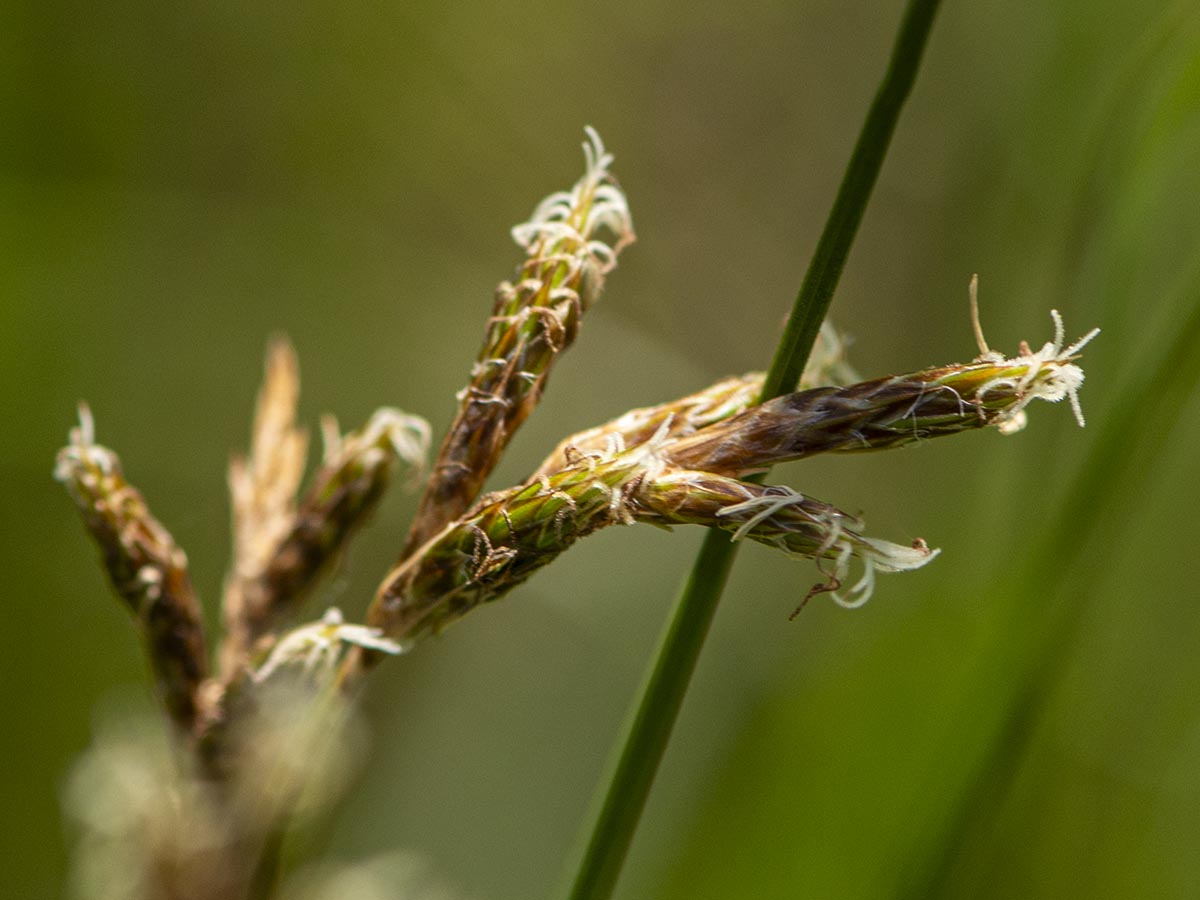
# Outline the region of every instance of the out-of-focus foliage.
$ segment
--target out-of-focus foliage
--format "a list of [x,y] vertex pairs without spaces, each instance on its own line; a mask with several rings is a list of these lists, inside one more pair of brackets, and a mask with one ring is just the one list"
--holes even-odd
[[[69,839],[59,802],[68,769],[114,706],[150,706],[137,645],[49,471],[82,397],[161,519],[186,550],[210,623],[229,548],[224,472],[230,450],[244,449],[263,345],[274,331],[293,337],[304,369],[303,418],[331,409],[349,423],[388,403],[446,424],[491,306],[491,290],[521,259],[506,234],[544,194],[575,176],[581,125],[595,124],[612,150],[640,234],[491,484],[521,479],[563,435],[766,363],[887,52],[900,4],[796,3],[570,6],[351,4],[132,4],[9,4],[0,18],[0,370],[6,424],[0,442],[8,634],[1,664],[8,720],[3,731],[5,896],[56,897],[66,881]],[[620,889],[631,897],[1194,896],[1198,885],[1200,708],[1195,542],[1197,404],[1189,385],[1200,348],[1136,412],[1117,444],[1098,446],[1130,385],[1150,375],[1200,300],[1200,17],[1190,2],[1069,3],[946,6],[833,308],[864,378],[972,357],[966,282],[978,270],[987,339],[1004,352],[1049,337],[1048,307],[1062,309],[1070,336],[1102,326],[1085,359],[1084,432],[1065,408],[1037,408],[1020,436],[981,433],[897,453],[792,463],[776,477],[869,518],[880,537],[926,537],[943,555],[919,572],[887,579],[870,605],[853,613],[817,601],[786,622],[815,573],[753,546],[743,553]],[[544,897],[556,881],[630,696],[700,535],[614,528],[584,542],[523,588],[380,671],[367,702],[375,737],[370,761],[329,830],[305,836],[303,852],[349,862],[413,852],[440,890],[486,899]],[[313,608],[336,603],[356,620],[400,545],[413,501],[392,496]],[[1111,463],[1074,520],[1059,517],[1075,477],[1096,457]]]

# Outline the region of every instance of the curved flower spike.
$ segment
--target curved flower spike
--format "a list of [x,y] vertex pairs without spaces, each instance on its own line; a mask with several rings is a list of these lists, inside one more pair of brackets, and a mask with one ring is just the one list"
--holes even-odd
[[584,148],[587,170],[571,190],[553,193],[539,204],[529,222],[514,227],[512,236],[528,255],[513,282],[504,282],[498,288],[483,344],[472,369],[470,383],[458,394],[458,410],[434,464],[433,477],[420,505],[401,558],[407,556],[453,519],[462,514],[475,499],[512,436],[537,405],[556,357],[574,342],[583,316],[599,297],[607,273],[615,266],[618,253],[635,239],[626,198],[608,170],[613,159],[591,127]]
[[191,733],[198,717],[198,692],[207,672],[207,655],[198,600],[190,580],[186,556],[163,525],[151,513],[141,494],[125,479],[117,454],[94,442],[94,421],[86,404],[79,405],[80,425],[69,432],[70,443],[58,453],[53,477],[64,484],[83,517],[84,524],[99,547],[110,582],[138,624],[158,686],[170,716],[183,733]]
[[664,450],[673,463],[682,467],[735,475],[761,470],[777,463],[799,459],[824,452],[888,449],[991,425],[1008,435],[1024,426],[1026,406],[1037,399],[1053,402],[1068,398],[1080,424],[1084,423],[1077,396],[1085,374],[1073,361],[1077,352],[1099,332],[1095,328],[1073,345],[1063,348],[1060,317],[1053,311],[1057,337],[1034,354],[1025,347],[1012,359],[991,352],[971,363],[946,366],[872,380],[840,388],[820,388],[781,396],[676,440]]

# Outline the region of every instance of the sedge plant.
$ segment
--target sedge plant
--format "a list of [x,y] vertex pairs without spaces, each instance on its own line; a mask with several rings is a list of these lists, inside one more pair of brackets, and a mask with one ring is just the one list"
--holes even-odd
[[[826,594],[845,607],[862,605],[877,591],[877,575],[920,569],[938,555],[925,541],[895,542],[870,535],[862,519],[792,487],[762,484],[754,477],[776,463],[820,454],[870,452],[985,428],[1018,432],[1033,400],[1069,400],[1079,418],[1077,354],[1092,334],[1068,345],[1056,312],[1054,340],[1007,356],[984,347],[973,361],[862,381],[852,376],[836,331],[823,326],[797,390],[766,400],[763,373],[739,375],[564,438],[521,484],[483,495],[483,487],[517,430],[537,406],[556,363],[577,339],[620,255],[635,240],[628,201],[611,172],[613,158],[589,128],[584,175],[571,189],[549,195],[512,234],[523,253],[514,278],[499,285],[449,430],[430,461],[431,429],[422,419],[385,407],[348,434],[326,416],[322,461],[303,486],[308,432],[296,422],[300,367],[283,337],[270,343],[248,451],[229,466],[234,544],[221,603],[221,634],[207,636],[185,554],[128,478],[116,453],[97,442],[96,423],[85,405],[54,467],[100,551],[102,566],[141,637],[170,736],[154,742],[118,735],[97,742],[72,777],[67,800],[80,828],[80,894],[132,900],[283,897],[277,877],[281,846],[290,828],[320,814],[342,789],[355,735],[354,699],[367,677],[386,677],[388,668],[479,606],[499,600],[590,533],[612,526],[703,526],[721,543],[752,541],[816,565],[811,596]],[[398,555],[358,624],[333,608],[305,622],[307,599],[400,474],[423,491],[409,534],[395,541]]]

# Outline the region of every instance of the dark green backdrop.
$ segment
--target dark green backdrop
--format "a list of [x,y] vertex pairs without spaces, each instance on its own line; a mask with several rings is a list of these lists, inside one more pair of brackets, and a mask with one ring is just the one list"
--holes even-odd
[[[386,402],[446,424],[497,283],[519,258],[506,230],[580,172],[582,125],[595,124],[614,152],[639,235],[495,482],[514,481],[568,431],[766,363],[884,62],[899,3],[583,4],[13,2],[0,6],[0,353],[4,703],[0,895],[57,897],[68,879],[69,838],[58,803],[68,767],[115,708],[148,706],[139,651],[50,468],[82,397],[93,406],[100,434],[187,550],[205,600],[216,599],[229,543],[223,469],[231,449],[244,447],[263,348],[271,332],[286,331],[300,350],[306,419],[330,409],[352,426]],[[743,553],[620,889],[623,898],[1069,897],[1194,897],[1200,889],[1200,617],[1196,539],[1197,350],[1147,397],[1121,393],[1154,367],[1200,301],[1200,22],[1192,2],[946,4],[832,311],[867,377],[973,357],[966,282],[981,273],[984,322],[993,347],[1048,339],[1050,307],[1062,309],[1071,335],[1103,326],[1086,357],[1085,431],[1065,408],[1037,407],[1025,434],[978,433],[897,453],[783,466],[774,477],[866,516],[872,534],[943,547],[930,568],[882,579],[872,604],[850,613],[821,600],[786,622],[816,573],[754,546]],[[381,672],[369,700],[374,755],[321,845],[331,858],[410,850],[457,893],[486,900],[545,897],[556,881],[620,720],[700,534],[617,528],[590,539],[524,588]],[[396,493],[318,600],[358,614],[400,543],[412,500]],[[1066,522],[1060,505],[1086,460],[1108,451],[1108,465]],[[1013,707],[1015,673],[1031,671],[1021,705]],[[1133,411],[1129,425],[1105,439],[1105,423]]]

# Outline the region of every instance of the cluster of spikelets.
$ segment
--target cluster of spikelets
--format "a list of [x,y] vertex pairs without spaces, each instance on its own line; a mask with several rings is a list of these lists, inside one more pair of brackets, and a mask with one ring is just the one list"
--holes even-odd
[[[1095,332],[1066,347],[1057,313],[1055,341],[1006,359],[980,342],[981,355],[971,362],[854,383],[834,332],[825,329],[798,391],[760,403],[762,374],[730,378],[689,396],[631,413],[563,440],[524,483],[480,497],[480,490],[518,428],[535,408],[556,360],[572,343],[633,231],[627,200],[610,173],[611,157],[589,129],[586,172],[571,190],[550,195],[512,235],[527,254],[514,280],[500,285],[467,386],[459,393],[455,417],[431,465],[416,516],[395,567],[384,578],[362,625],[347,624],[335,609],[313,624],[294,624],[315,581],[332,566],[402,466],[418,472],[428,451],[430,430],[423,420],[389,409],[378,410],[365,426],[343,437],[331,417],[324,422],[324,461],[301,494],[308,435],[296,423],[299,371],[290,345],[277,340],[269,350],[249,454],[230,465],[234,545],[222,606],[223,635],[212,670],[184,554],[125,478],[115,453],[95,443],[92,419],[85,406],[56,467],[98,545],[111,583],[139,624],[158,686],[177,733],[210,783],[223,783],[245,771],[253,719],[263,717],[263,689],[282,672],[297,672],[328,691],[351,684],[381,656],[400,652],[479,606],[504,595],[580,538],[610,524],[703,525],[816,561],[823,575],[815,589],[850,607],[870,598],[877,573],[918,569],[938,553],[920,540],[904,545],[865,536],[858,518],[790,488],[746,480],[776,463],[823,453],[884,449],[991,425],[1007,432],[1020,428],[1030,401],[1069,399],[1082,425],[1077,396],[1084,374],[1072,360]],[[235,841],[253,843],[254,826],[246,826]],[[862,575],[849,584],[852,560],[859,561]]]

